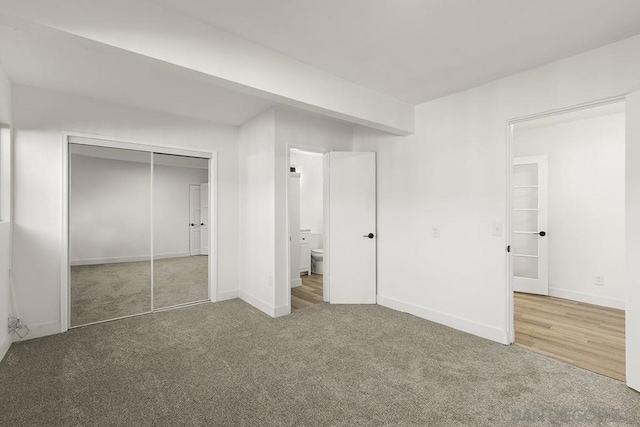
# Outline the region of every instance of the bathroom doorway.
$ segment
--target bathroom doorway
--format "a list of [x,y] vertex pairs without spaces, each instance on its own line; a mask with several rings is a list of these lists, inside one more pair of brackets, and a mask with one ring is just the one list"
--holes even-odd
[[294,148],[290,148],[289,200],[290,247],[291,289],[291,311],[323,303],[324,299],[324,257],[323,244],[324,222],[324,164],[323,153]]

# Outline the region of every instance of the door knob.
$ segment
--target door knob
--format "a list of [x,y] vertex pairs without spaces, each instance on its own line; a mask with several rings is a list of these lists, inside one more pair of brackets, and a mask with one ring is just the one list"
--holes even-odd
[[547,233],[544,231],[540,231],[538,234],[542,237],[546,236]]
[[189,225],[193,227],[193,226],[196,224],[192,223]]
[[363,235],[363,237],[368,237],[366,238],[373,239],[375,237],[373,233],[370,233],[366,235]]
[[202,226],[204,226],[204,223],[199,224]]

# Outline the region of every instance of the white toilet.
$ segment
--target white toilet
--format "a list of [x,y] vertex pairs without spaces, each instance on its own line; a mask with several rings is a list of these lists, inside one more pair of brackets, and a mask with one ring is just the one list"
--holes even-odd
[[312,273],[323,275],[323,249],[311,249],[311,269]]

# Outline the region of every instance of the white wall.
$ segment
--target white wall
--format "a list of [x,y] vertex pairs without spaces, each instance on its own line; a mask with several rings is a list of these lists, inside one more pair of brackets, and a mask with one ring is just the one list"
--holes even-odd
[[22,316],[32,329],[31,337],[60,331],[61,234],[62,194],[62,131],[66,130],[162,144],[219,150],[218,177],[218,298],[236,297],[238,286],[238,219],[237,128],[106,103],[95,100],[19,86],[15,86],[14,92],[15,160],[15,220],[13,253],[15,286]]
[[291,166],[296,166],[297,170],[301,175],[300,180],[300,229],[310,229],[312,233],[322,234],[323,227],[323,155],[320,153],[309,152],[297,150],[291,150],[290,157]]
[[[552,296],[623,309],[626,289],[625,282],[625,113],[618,113],[555,124],[521,129],[515,125],[513,152],[514,157],[541,155],[547,155],[549,163],[549,215],[548,219],[549,269],[549,292]],[[595,276],[604,276],[604,286],[595,285]]]
[[[150,186],[151,174],[149,153],[135,153],[141,161],[124,161],[72,154],[70,169],[70,207],[69,211],[70,257],[71,265],[148,260],[150,253]],[[204,169],[166,166],[154,164],[154,183],[153,214],[154,226],[154,257],[189,256],[189,185],[208,182],[208,171]]]
[[274,187],[274,140],[275,118],[274,110],[270,109],[241,126],[239,136],[239,172],[240,208],[240,298],[253,305],[271,316],[275,316],[274,286],[275,274],[274,270],[275,250],[274,242],[275,234]]
[[[589,52],[420,105],[416,109],[416,135],[396,137],[360,127],[356,128],[354,142],[356,150],[378,150],[378,303],[407,311],[500,342],[508,342],[508,315],[506,265],[506,233],[501,237],[492,237],[492,223],[506,223],[506,205],[507,201],[506,120],[620,95],[640,88],[640,35]],[[440,226],[441,238],[431,238],[432,226]]]
[[[7,319],[10,313],[9,272],[11,264],[11,224],[7,222],[0,222],[0,359],[1,361],[10,345],[10,338],[7,332]],[[12,84],[4,71],[0,66],[0,123],[7,125],[12,124]],[[3,174],[2,179],[6,179],[6,175]],[[6,137],[6,133],[3,133],[2,137]]]

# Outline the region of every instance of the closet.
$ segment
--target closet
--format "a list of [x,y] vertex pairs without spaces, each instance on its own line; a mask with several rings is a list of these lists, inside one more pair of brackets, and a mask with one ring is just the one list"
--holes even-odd
[[[69,327],[77,327],[211,300],[209,259],[210,225],[210,158],[191,155],[164,153],[143,145],[111,144],[128,147],[124,148],[97,144],[105,141],[70,136],[68,147],[68,193]],[[197,192],[197,203],[194,207],[193,191]]]

